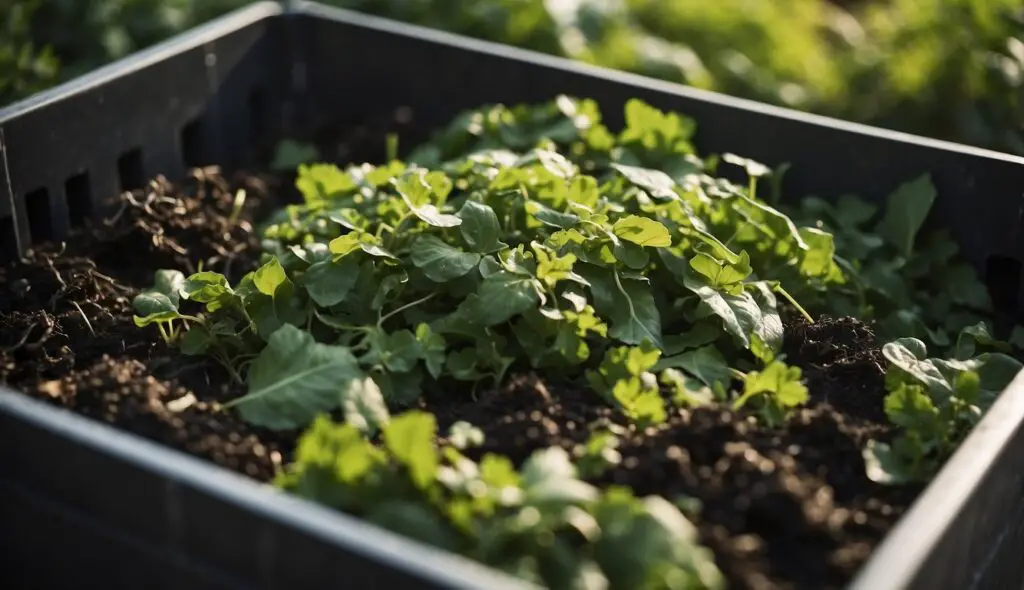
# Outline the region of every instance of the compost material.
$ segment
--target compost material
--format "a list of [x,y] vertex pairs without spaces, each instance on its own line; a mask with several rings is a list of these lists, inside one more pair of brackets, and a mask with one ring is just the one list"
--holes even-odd
[[[468,454],[501,453],[520,463],[534,450],[555,445],[571,450],[586,440],[595,423],[619,423],[627,432],[620,447],[621,463],[593,480],[599,485],[626,484],[639,493],[688,498],[703,541],[711,547],[732,588],[838,588],[847,583],[920,491],[920,487],[883,488],[866,479],[860,450],[868,438],[887,438],[889,427],[882,410],[884,391],[881,356],[870,327],[852,318],[820,318],[813,324],[787,316],[784,351],[788,363],[801,367],[813,400],[784,427],[772,430],[722,406],[679,411],[657,428],[631,430],[596,394],[522,372],[511,377],[503,387],[478,394],[427,399],[423,405],[436,414],[442,432],[455,421],[466,420],[485,431],[486,445]],[[259,244],[253,224],[284,192],[260,177],[242,174],[226,179],[217,169],[202,169],[177,186],[160,177],[144,189],[120,196],[106,221],[75,230],[65,243],[43,245],[0,271],[0,284],[10,286],[0,294],[0,381],[33,396],[181,450],[262,481],[270,481],[292,451],[298,432],[271,432],[249,426],[216,404],[245,393],[218,364],[168,348],[155,327],[140,329],[134,325],[131,300],[139,290],[151,286],[154,270],[165,268],[192,272],[200,268],[226,273],[233,281],[258,264]]]

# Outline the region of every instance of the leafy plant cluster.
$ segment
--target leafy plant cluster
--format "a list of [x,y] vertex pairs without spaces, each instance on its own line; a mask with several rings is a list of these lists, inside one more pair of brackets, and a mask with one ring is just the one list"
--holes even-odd
[[[811,198],[789,213],[776,204],[779,172],[733,154],[700,158],[691,146],[692,122],[634,99],[626,104],[624,130],[611,132],[594,102],[562,96],[540,105],[489,105],[464,113],[403,161],[347,166],[303,164],[295,181],[304,199],[273,214],[260,228],[265,255],[259,268],[234,282],[215,272],[158,271],[153,287],[135,298],[136,324],[157,326],[165,340],[190,355],[212,355],[248,388],[246,394],[224,405],[251,423],[273,429],[305,429],[296,460],[278,482],[290,491],[366,518],[374,523],[556,588],[608,583],[611,587],[703,588],[720,586],[720,576],[680,510],[660,499],[639,499],[622,489],[596,490],[580,480],[617,462],[616,431],[600,431],[571,458],[558,449],[539,452],[518,471],[505,459],[491,454],[475,464],[458,451],[481,441],[483,433],[461,422],[439,443],[432,416],[407,409],[425,393],[460,395],[499,384],[512,369],[535,369],[550,383],[588,387],[640,427],[663,422],[674,408],[720,402],[776,426],[810,397],[799,370],[785,363],[780,304],[811,318],[809,311],[878,320],[897,339],[887,344],[886,413],[899,429],[894,440],[874,441],[864,450],[869,478],[893,484],[930,477],[1022,366],[987,330],[983,289],[966,267],[958,267],[947,235],[921,233],[935,194],[926,177],[906,183],[893,194],[883,211],[849,196],[831,204]],[[957,277],[956,289],[938,297],[931,286],[946,285],[942,272]],[[946,353],[929,359],[926,341]]]
[[[481,441],[482,434],[463,423],[455,423],[447,439],[457,443],[438,448],[435,418],[431,414],[410,410],[384,426],[379,446],[371,443],[353,425],[332,423],[327,417],[318,417],[300,440],[295,463],[277,482],[290,492],[358,516],[406,536],[466,556],[535,583],[554,588],[662,588],[685,589],[724,588],[724,582],[710,551],[698,544],[696,529],[675,506],[659,497],[637,498],[626,488],[599,490],[580,479],[570,455],[558,447],[535,452],[518,471],[507,458],[487,453],[478,464],[459,451]],[[596,436],[591,447],[600,448],[602,442]]]
[[[800,376],[775,358],[783,337],[776,296],[819,295],[845,280],[834,260],[832,235],[812,227],[798,228],[791,219],[755,196],[757,182],[767,169],[731,155],[724,162],[748,170],[749,182],[739,185],[709,174],[718,163],[697,158],[690,144],[691,122],[635,100],[627,103],[625,129],[616,135],[603,126],[595,103],[562,97],[538,107],[488,107],[465,114],[406,162],[338,168],[332,165],[300,166],[297,183],[306,201],[283,210],[263,227],[266,263],[233,286],[223,275],[204,271],[186,278],[171,271],[159,275],[153,290],[135,299],[139,325],[156,323],[189,354],[212,353],[238,375],[248,366],[249,394],[230,403],[253,423],[278,428],[303,428],[318,413],[347,404],[337,385],[351,383],[356,408],[366,409],[369,395],[395,409],[415,402],[425,390],[466,389],[453,383],[497,385],[512,366],[533,368],[567,381],[588,381],[597,391],[638,421],[664,421],[667,401],[726,400],[734,378],[760,390],[737,400],[778,420],[807,397],[783,394]],[[771,377],[734,371],[727,361],[756,345]],[[183,301],[204,306],[203,313],[184,314],[179,307]],[[191,323],[183,334],[174,323]]]
[[901,428],[901,432],[891,443],[872,441],[864,451],[869,477],[883,483],[899,483],[926,479],[936,471],[981,418],[998,396],[1024,367],[1020,361],[1008,354],[1010,346],[993,338],[983,322],[962,331],[957,340],[955,355],[951,358],[929,358],[926,344],[914,337],[901,338],[886,344],[882,352],[890,364],[886,377],[886,389],[890,392],[885,401],[885,411],[891,422]]

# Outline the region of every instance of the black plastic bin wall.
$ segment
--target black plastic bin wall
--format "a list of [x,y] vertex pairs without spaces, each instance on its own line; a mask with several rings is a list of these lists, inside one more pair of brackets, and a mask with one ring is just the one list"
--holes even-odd
[[[784,186],[788,195],[833,198],[848,192],[879,200],[904,180],[928,171],[938,187],[937,212],[974,265],[996,277],[1017,312],[1021,304],[1021,192],[1024,188],[1024,159],[825,119],[307,3],[295,3],[287,10],[264,2],[228,16],[109,67],[0,112],[0,248],[8,258],[37,241],[62,238],[75,223],[100,214],[99,201],[161,173],[175,179],[191,164],[252,165],[251,145],[289,133],[309,133],[328,124],[337,128],[387,116],[406,106],[414,116],[402,143],[414,142],[460,110],[488,102],[538,101],[563,93],[597,98],[615,126],[625,100],[635,96],[697,120],[697,147],[704,153],[730,151],[774,165],[791,162]],[[325,509],[295,500],[192,458],[6,390],[0,393],[0,587],[218,588],[382,587],[387,586],[497,588],[520,586],[519,582]],[[1024,442],[1024,374],[1014,382],[851,584],[859,590],[965,588],[1021,588],[1024,580]]]

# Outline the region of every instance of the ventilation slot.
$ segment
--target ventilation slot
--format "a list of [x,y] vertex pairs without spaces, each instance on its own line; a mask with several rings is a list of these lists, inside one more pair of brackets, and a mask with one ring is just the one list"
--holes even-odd
[[203,130],[201,118],[197,118],[186,124],[181,130],[180,139],[181,152],[182,160],[186,168],[192,168],[202,166],[208,162],[204,162],[203,145]]
[[145,181],[143,169],[142,153],[141,148],[136,148],[124,153],[120,158],[118,158],[117,165],[121,191],[130,191],[141,188],[145,185]]
[[247,105],[249,117],[249,134],[251,139],[261,138],[266,132],[267,128],[267,113],[265,92],[262,88],[256,87],[249,91],[247,98]]
[[1003,255],[992,255],[987,258],[985,266],[985,274],[984,278],[995,314],[995,324],[996,336],[1000,338],[1007,337],[1017,318],[1020,306],[1020,296],[1022,273],[1022,263],[1018,259]]
[[72,227],[82,226],[87,219],[92,218],[93,210],[93,201],[88,172],[84,172],[67,179],[64,185],[70,223]]
[[41,188],[26,194],[24,202],[25,202],[31,241],[33,245],[52,240],[54,236],[52,206],[47,188]]
[[14,217],[0,218],[0,262],[5,263],[11,262],[19,257],[16,239],[15,221]]

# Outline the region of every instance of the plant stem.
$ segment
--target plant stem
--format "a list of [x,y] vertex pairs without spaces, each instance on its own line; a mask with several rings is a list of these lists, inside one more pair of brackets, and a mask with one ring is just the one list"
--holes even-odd
[[381,327],[386,320],[395,315],[410,308],[420,304],[436,296],[437,293],[432,293],[428,295],[412,302],[404,305],[396,309],[381,317],[378,321],[378,327]]
[[777,284],[774,289],[788,300],[803,316],[810,324],[814,324],[815,322],[812,316],[789,294],[781,284]]

